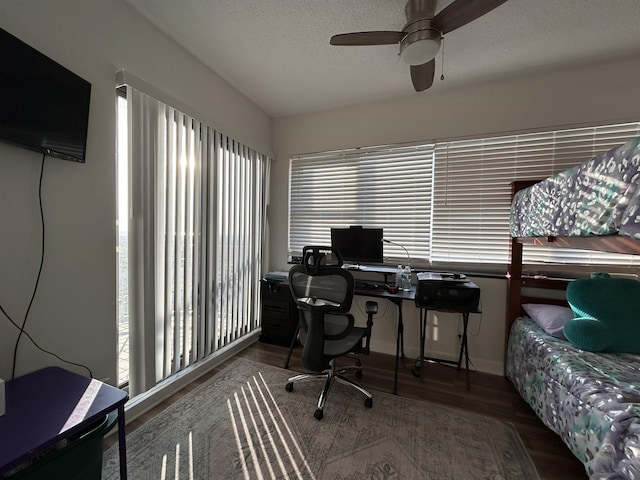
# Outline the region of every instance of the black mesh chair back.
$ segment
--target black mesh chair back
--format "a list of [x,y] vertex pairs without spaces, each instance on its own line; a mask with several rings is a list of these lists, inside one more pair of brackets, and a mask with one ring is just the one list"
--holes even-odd
[[303,254],[303,263],[292,267],[289,274],[289,282],[293,297],[300,308],[311,307],[317,308],[327,312],[345,313],[350,310],[354,293],[355,283],[353,276],[350,272],[342,268],[342,258],[338,252],[330,247],[305,247]]
[[[355,286],[354,276],[348,271],[342,268],[342,257],[336,250],[329,247],[313,247],[303,249],[303,263],[292,267],[289,273],[289,283],[293,298],[301,312],[300,319],[300,330],[301,340],[304,346],[303,353],[303,365],[308,369],[314,371],[321,371],[328,368],[330,357],[324,356],[325,330],[325,317],[331,314],[343,314],[349,312],[353,298]],[[330,326],[336,327],[334,317]],[[338,320],[338,324],[345,322]]]
[[355,281],[353,275],[342,267],[342,258],[339,252],[331,247],[310,246],[303,249],[303,264],[293,266],[289,272],[289,283],[292,296],[299,309],[299,338],[303,345],[302,360],[303,366],[315,374],[303,374],[289,379],[286,390],[293,390],[293,381],[314,376],[325,376],[327,380],[315,414],[316,418],[321,419],[326,396],[334,379],[350,384],[366,395],[365,405],[370,407],[372,403],[370,394],[351,379],[346,378],[341,374],[353,368],[361,374],[359,360],[356,367],[350,367],[335,371],[334,358],[352,353],[368,353],[373,314],[378,311],[376,302],[367,302],[367,312],[368,316],[366,328],[354,326],[354,317],[348,313],[352,304],[355,288]]

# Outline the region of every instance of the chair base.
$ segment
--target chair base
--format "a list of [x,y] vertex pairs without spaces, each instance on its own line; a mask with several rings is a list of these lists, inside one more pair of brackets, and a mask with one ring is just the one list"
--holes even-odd
[[325,378],[324,386],[317,403],[317,408],[313,416],[320,421],[323,417],[323,412],[327,397],[332,386],[335,381],[352,387],[361,392],[365,397],[364,403],[366,408],[371,408],[373,404],[373,395],[355,381],[343,374],[350,371],[355,371],[359,379],[361,377],[361,365],[340,368],[336,370],[333,358],[330,362],[330,368],[318,373],[307,373],[296,375],[290,378],[285,388],[290,392],[293,390],[293,383],[300,380],[311,378]]

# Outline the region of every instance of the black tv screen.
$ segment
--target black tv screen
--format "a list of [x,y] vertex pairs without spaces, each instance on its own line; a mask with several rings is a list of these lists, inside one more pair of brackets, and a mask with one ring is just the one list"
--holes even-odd
[[0,28],[0,140],[63,159],[84,163],[86,146],[90,99],[91,84],[72,72]]
[[347,228],[331,228],[331,245],[341,253],[345,261],[357,263],[383,263],[383,228],[366,228],[355,226]]

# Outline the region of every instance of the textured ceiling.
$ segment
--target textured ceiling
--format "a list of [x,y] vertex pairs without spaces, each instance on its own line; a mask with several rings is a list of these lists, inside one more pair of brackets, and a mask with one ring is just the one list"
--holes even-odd
[[[433,88],[421,93],[415,93],[411,84],[408,66],[400,62],[397,46],[336,47],[328,44],[332,34],[371,30],[401,30],[405,22],[403,0],[125,0],[153,23],[273,117],[305,113],[388,98],[415,95],[437,95],[439,90],[521,73],[534,69],[553,69],[568,63],[581,63],[640,52],[640,0],[510,0],[481,18],[446,35],[444,43],[444,81],[440,80],[443,56],[436,57],[436,73]],[[437,12],[452,1],[440,0]]]

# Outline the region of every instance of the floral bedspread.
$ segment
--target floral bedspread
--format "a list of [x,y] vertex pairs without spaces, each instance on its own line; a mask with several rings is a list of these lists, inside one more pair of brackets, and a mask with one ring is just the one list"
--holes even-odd
[[591,479],[640,479],[640,355],[624,354],[600,354],[579,350],[566,341],[555,338],[547,334],[530,319],[523,317],[514,322],[510,335],[507,359],[507,375],[523,398],[548,427],[558,434],[574,454],[584,465]]
[[577,166],[549,178],[517,193],[512,203],[510,218],[510,232],[513,237],[604,235],[618,233],[640,239],[640,142],[640,137],[635,137],[624,144],[599,155]]

